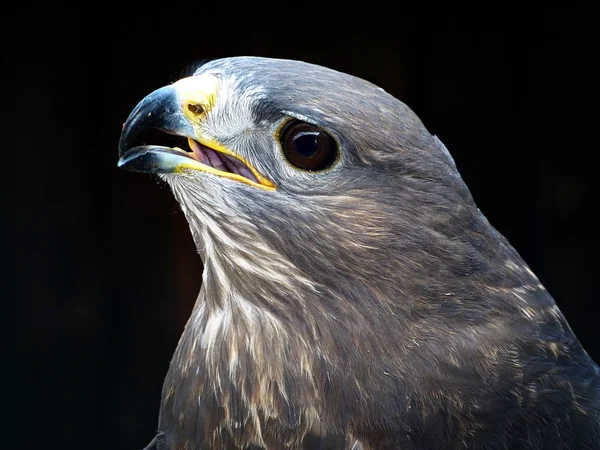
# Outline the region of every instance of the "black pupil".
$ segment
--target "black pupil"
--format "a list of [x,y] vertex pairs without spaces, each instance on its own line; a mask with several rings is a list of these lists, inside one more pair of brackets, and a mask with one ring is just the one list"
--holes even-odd
[[304,131],[298,133],[293,140],[297,154],[304,158],[309,158],[313,157],[317,153],[318,147],[318,140],[319,132],[311,131]]

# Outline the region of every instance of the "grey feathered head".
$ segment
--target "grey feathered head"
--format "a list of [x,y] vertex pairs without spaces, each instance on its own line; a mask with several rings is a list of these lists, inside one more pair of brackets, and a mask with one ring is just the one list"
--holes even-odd
[[[159,174],[171,187],[186,216],[204,265],[201,295],[174,358],[165,385],[161,423],[172,444],[207,439],[234,439],[240,446],[268,442],[301,442],[308,434],[360,435],[348,424],[367,423],[384,433],[410,423],[406,415],[412,404],[415,424],[444,411],[487,398],[483,378],[508,386],[516,383],[526,362],[519,359],[519,351],[535,339],[541,355],[560,350],[555,338],[574,340],[554,302],[511,246],[492,228],[477,209],[448,152],[404,103],[364,80],[321,67],[295,61],[244,57],[212,61],[190,77],[154,92],[140,103],[125,124],[120,146],[122,168]],[[189,147],[135,146],[136,138],[149,127],[187,138]],[[463,414],[460,433],[475,440],[476,420]],[[202,427],[198,432],[196,417],[175,415],[180,410],[200,411]],[[514,365],[499,365],[501,358],[514,358]],[[498,395],[495,401],[513,402],[512,397]]]
[[[437,139],[431,136],[410,109],[380,88],[355,77],[307,63],[256,58],[235,58],[214,61],[201,67],[195,74],[155,93],[142,102],[128,119],[128,132],[122,141],[122,167],[159,173],[169,183],[182,206],[205,263],[218,263],[222,282],[240,284],[236,289],[249,290],[245,297],[255,297],[253,278],[271,276],[280,289],[292,289],[304,305],[320,309],[324,293],[351,296],[356,284],[380,286],[382,280],[396,279],[399,273],[411,274],[401,288],[409,295],[415,282],[429,284],[426,277],[436,259],[457,257],[455,233],[464,233],[463,226],[472,222],[477,213],[447,151]],[[190,152],[161,148],[129,149],[140,130],[155,126],[165,131],[190,138]],[[269,295],[265,302],[295,302]],[[421,297],[435,286],[419,286]],[[294,286],[303,278],[304,287]],[[212,256],[206,251],[219,250]]]

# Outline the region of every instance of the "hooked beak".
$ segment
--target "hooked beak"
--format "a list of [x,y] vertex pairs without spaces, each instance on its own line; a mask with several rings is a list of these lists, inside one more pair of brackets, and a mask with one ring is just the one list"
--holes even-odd
[[[201,171],[268,190],[275,190],[275,185],[263,176],[244,158],[216,142],[202,135],[200,126],[214,104],[219,83],[212,77],[204,76],[186,78],[172,85],[158,89],[143,99],[134,109],[123,126],[119,146],[119,167],[127,170],[148,173],[183,173],[189,170]],[[141,135],[148,130],[157,130],[172,135],[187,138],[187,145],[171,146],[138,144]]]

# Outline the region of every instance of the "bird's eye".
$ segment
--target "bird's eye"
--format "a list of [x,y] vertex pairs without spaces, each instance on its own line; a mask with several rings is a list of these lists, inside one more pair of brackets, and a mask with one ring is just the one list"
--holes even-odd
[[280,133],[280,140],[283,150],[285,156],[292,165],[301,169],[309,171],[320,171],[331,167],[336,160],[338,155],[338,150],[336,142],[330,135],[316,126],[308,123],[295,120],[292,120],[283,127]]

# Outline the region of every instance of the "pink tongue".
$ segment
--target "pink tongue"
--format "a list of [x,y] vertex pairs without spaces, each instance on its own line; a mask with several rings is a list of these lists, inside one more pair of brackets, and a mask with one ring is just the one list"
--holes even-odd
[[200,145],[195,141],[191,139],[188,138],[188,143],[193,152],[193,154],[195,158],[196,159],[202,163],[207,165],[211,165],[211,164],[208,157],[206,153],[203,149],[201,145]]
[[216,152],[208,148],[204,147],[194,140],[188,138],[188,142],[190,147],[193,151],[194,155],[198,160],[204,164],[211,166],[219,170],[228,171],[228,170],[224,165],[220,158]]
[[258,182],[256,178],[252,172],[242,163],[238,160],[225,154],[224,162],[227,166],[232,172],[243,176],[254,182]]
[[236,173],[245,177],[252,181],[257,182],[257,180],[253,173],[242,163],[238,160],[227,155],[222,155],[223,158],[215,151],[200,144],[192,139],[188,138],[188,143],[193,152],[194,158],[204,164],[226,172]]
[[219,157],[216,152],[209,149],[207,149],[206,154],[207,154],[211,164],[213,167],[219,170],[228,172],[228,171],[223,164],[223,163]]

